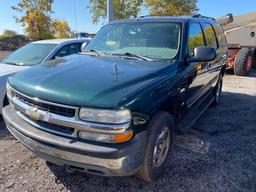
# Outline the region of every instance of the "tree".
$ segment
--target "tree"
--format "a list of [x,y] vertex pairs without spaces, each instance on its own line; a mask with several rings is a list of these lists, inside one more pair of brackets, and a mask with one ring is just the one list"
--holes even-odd
[[62,20],[55,20],[53,23],[55,38],[69,38],[71,34],[71,31],[69,26],[67,22],[68,21]]
[[53,0],[22,0],[16,5],[11,8],[18,12],[23,14],[20,18],[16,17],[15,16],[16,22],[21,23],[24,28],[25,26],[25,31],[31,39],[35,40],[52,38],[53,37],[52,32],[52,18],[51,20],[52,8]]
[[184,15],[190,15],[194,14],[198,11],[197,4],[197,0],[145,0],[145,3],[149,8],[150,15],[156,16],[167,15],[173,16]]
[[3,36],[10,37],[17,35],[17,31],[16,33],[15,31],[6,29],[5,31],[4,29]]
[[[115,20],[126,19],[132,17],[130,16],[137,17],[140,10],[143,0],[113,0],[114,8],[114,15],[113,15]],[[107,14],[107,0],[89,0],[90,6],[89,5],[90,10],[93,15],[92,20],[93,18],[93,23],[97,23],[101,17],[104,18],[106,18]]]

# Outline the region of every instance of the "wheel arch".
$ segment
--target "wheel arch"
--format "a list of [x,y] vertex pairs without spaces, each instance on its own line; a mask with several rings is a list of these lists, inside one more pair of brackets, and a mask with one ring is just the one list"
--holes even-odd
[[9,106],[9,102],[6,94],[4,97],[3,103],[3,107],[7,106],[8,104]]
[[168,112],[169,114],[173,116],[175,124],[176,125],[180,122],[181,118],[181,102],[182,104],[181,98],[179,94],[175,94],[159,104],[151,113],[151,118],[160,111]]
[[220,72],[222,75],[223,77],[225,74],[226,69],[226,65],[227,64],[223,65]]

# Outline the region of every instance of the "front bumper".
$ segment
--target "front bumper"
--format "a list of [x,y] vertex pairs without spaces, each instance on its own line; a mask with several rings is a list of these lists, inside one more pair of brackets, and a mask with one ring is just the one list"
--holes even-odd
[[139,169],[143,162],[144,156],[144,150],[146,142],[146,135],[145,131],[138,134],[130,141],[122,144],[104,144],[93,142],[88,142],[77,139],[60,136],[38,129],[29,124],[16,114],[16,113],[9,105],[2,110],[2,115],[9,131],[23,144],[37,155],[49,161],[58,165],[71,167],[89,173],[108,176],[122,176],[134,174]]

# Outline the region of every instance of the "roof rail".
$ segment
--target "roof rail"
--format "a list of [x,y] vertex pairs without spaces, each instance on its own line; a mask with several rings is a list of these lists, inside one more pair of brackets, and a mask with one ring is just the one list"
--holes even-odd
[[139,18],[152,17],[150,15],[143,15],[141,16],[136,17]]
[[[155,15],[144,15],[136,17],[138,18],[153,17],[169,16],[174,16],[170,14],[157,14]],[[190,17],[197,18],[202,18],[211,19],[215,21],[216,21],[215,18],[211,17],[204,16],[200,14],[195,14]]]
[[215,21],[215,18],[211,17],[204,16],[200,14],[195,14],[191,16],[194,18],[202,18],[211,19]]
[[168,17],[169,15],[169,17],[174,15],[168,14],[156,14],[154,15],[144,15],[136,17],[139,18],[152,17],[164,17],[164,16]]

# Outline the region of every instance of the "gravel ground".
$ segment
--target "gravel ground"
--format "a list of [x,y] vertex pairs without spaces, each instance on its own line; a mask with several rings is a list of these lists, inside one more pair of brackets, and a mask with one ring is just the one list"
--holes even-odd
[[208,109],[206,113],[200,118],[187,135],[178,138],[175,152],[170,162],[169,169],[165,172],[164,176],[157,181],[151,184],[146,184],[135,177],[112,177],[114,178],[95,176],[77,172],[73,173],[69,173],[60,167],[54,165],[46,166],[45,161],[38,158],[18,142],[13,139],[6,129],[3,122],[1,122],[0,129],[0,191],[98,191],[102,192],[115,191],[212,191],[241,191],[256,192],[256,186],[256,115],[256,72],[252,72],[251,77],[238,77],[231,75],[226,75],[224,79],[224,86],[221,104],[216,107]]

